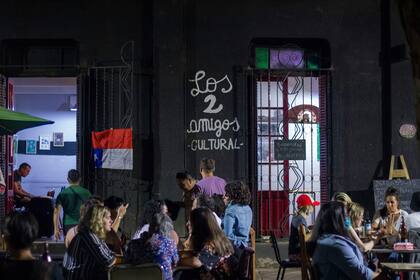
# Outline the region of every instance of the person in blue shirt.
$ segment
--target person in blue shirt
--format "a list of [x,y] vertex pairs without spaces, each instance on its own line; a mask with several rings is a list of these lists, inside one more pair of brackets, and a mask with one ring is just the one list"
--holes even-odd
[[227,184],[225,187],[225,202],[227,206],[223,220],[223,230],[230,241],[237,247],[248,247],[249,235],[252,222],[252,211],[249,205],[251,196],[249,189],[245,184],[239,181],[235,181]]
[[345,210],[343,204],[335,201],[331,201],[322,206],[318,215],[310,241],[315,245],[315,249],[312,261],[315,268],[319,275],[319,279],[335,279],[339,280],[358,279],[364,279],[368,280],[376,278],[380,274],[371,270],[364,262],[363,256],[358,247],[351,239],[345,225]]
[[314,211],[314,207],[320,205],[320,201],[314,201],[309,195],[305,194],[301,194],[296,200],[297,208],[298,209],[296,213],[293,217],[291,222],[290,229],[289,244],[288,249],[289,259],[295,261],[300,261],[300,249],[299,236],[298,234],[300,225],[303,224],[306,231],[306,236],[309,237],[310,233],[307,225],[306,218]]

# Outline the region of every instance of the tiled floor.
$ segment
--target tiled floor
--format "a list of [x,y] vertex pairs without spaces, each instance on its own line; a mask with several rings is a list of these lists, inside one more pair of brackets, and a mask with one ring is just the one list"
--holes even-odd
[[[257,279],[260,280],[269,280],[273,279],[275,280],[277,275],[277,269],[271,268],[258,268],[257,271]],[[287,269],[284,278],[284,280],[300,280],[301,278],[301,272],[300,268],[289,268],[291,269]]]

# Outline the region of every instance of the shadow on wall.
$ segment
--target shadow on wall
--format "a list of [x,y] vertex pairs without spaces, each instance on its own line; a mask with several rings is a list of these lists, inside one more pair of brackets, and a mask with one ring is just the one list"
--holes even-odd
[[376,209],[374,207],[375,204],[374,201],[373,187],[371,185],[367,190],[351,191],[347,191],[346,193],[351,197],[353,201],[361,204],[365,209],[365,216],[370,218],[371,219],[372,219]]

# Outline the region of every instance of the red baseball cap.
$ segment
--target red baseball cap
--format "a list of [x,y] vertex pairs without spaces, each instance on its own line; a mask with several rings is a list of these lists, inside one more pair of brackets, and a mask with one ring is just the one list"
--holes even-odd
[[320,205],[320,202],[318,201],[313,200],[310,195],[305,194],[301,194],[296,200],[296,201],[298,208],[305,206],[312,205],[312,206],[316,206]]

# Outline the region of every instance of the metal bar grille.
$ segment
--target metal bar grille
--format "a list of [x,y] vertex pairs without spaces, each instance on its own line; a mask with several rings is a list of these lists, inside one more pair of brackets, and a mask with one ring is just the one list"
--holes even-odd
[[324,203],[328,202],[330,197],[329,189],[328,174],[328,137],[329,132],[327,115],[328,117],[327,107],[328,109],[327,99],[329,83],[329,75],[325,74],[320,76],[320,85],[319,89],[320,101],[320,127],[319,125],[320,133],[320,162],[321,174],[320,178],[321,184],[321,202]]
[[[269,69],[264,71],[259,70],[253,74],[255,91],[251,91],[254,95],[256,106],[257,170],[257,182],[255,190],[257,194],[257,230],[260,235],[267,235],[269,231],[274,231],[277,236],[288,236],[290,215],[296,211],[294,202],[297,196],[302,193],[308,193],[324,202],[328,194],[327,178],[328,174],[327,161],[327,112],[326,101],[328,72],[322,71],[313,72],[309,71],[273,71]],[[274,155],[274,140],[304,140],[306,155],[306,160],[275,160]],[[313,222],[316,214],[315,212],[311,217]]]
[[[5,180],[7,176],[6,155],[7,153],[6,148],[7,142],[6,140],[7,136],[0,136],[0,154],[2,155],[0,158],[0,167],[2,171],[5,178]],[[7,80],[5,76],[1,75],[0,76],[0,107],[7,107]],[[6,199],[7,191],[4,195],[0,195],[0,232],[1,234],[4,230],[4,226],[6,211]]]

